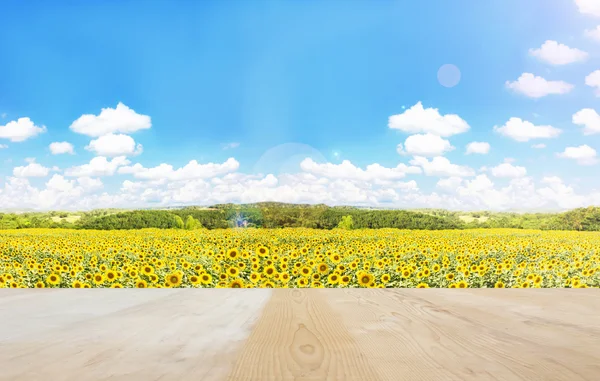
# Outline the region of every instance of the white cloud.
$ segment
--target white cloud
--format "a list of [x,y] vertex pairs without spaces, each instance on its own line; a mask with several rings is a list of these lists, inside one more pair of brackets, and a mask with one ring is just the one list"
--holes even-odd
[[224,150],[237,148],[238,146],[239,148],[240,144],[239,142],[232,142],[230,143],[224,144],[223,147]]
[[0,149],[4,149],[8,148],[8,145],[2,144],[0,144]]
[[25,118],[20,118],[16,121],[12,121],[3,126],[0,125],[0,139],[7,139],[13,142],[22,142],[28,139],[36,136],[47,131],[45,126],[38,127],[27,117],[23,117]]
[[575,2],[578,7],[580,13],[586,14],[597,17],[600,17],[600,2],[597,0],[575,0]]
[[400,143],[397,148],[397,152],[401,154],[406,154],[418,156],[424,156],[428,157],[435,156],[440,156],[447,152],[452,151],[454,148],[449,141],[437,135],[429,133],[425,134],[417,134],[409,136],[405,141],[404,146]]
[[446,191],[455,191],[462,183],[463,179],[460,177],[447,177],[449,178],[444,178],[439,180],[436,184],[436,187]]
[[339,164],[328,163],[320,164],[309,158],[305,158],[300,164],[302,170],[312,174],[334,179],[344,179],[368,182],[375,181],[391,181],[404,178],[408,174],[418,174],[422,172],[419,167],[412,166],[408,166],[402,163],[393,168],[384,167],[377,163],[367,165],[365,170],[353,165],[350,161],[346,160]]
[[466,149],[466,154],[485,154],[489,153],[490,149],[490,144],[486,142],[471,142],[467,144]]
[[533,144],[531,147],[535,149],[542,149],[546,147],[546,144],[542,143],[538,143],[540,144]]
[[53,155],[66,154],[71,154],[71,155],[75,154],[73,145],[71,143],[67,142],[54,142],[49,145],[50,150]]
[[473,169],[469,167],[452,164],[447,158],[438,156],[433,158],[430,162],[426,157],[417,156],[409,163],[415,166],[419,166],[423,168],[424,173],[428,176],[447,177],[462,177],[473,176],[475,173]]
[[600,70],[596,70],[588,75],[585,79],[585,84],[595,89],[595,95],[600,97]]
[[572,123],[578,125],[583,126],[583,135],[591,135],[600,133],[600,115],[593,109],[589,108],[585,108],[575,113],[572,117]]
[[88,164],[72,167],[65,170],[65,176],[70,177],[89,177],[110,176],[114,175],[119,167],[128,165],[130,163],[124,156],[116,157],[109,161],[106,157],[99,156],[93,158]]
[[143,146],[135,143],[134,139],[130,136],[122,134],[108,134],[91,141],[88,146],[85,147],[86,150],[94,152],[98,156],[112,157],[123,156],[132,156],[141,154],[143,150]]
[[500,127],[494,126],[494,130],[502,135],[513,139],[519,142],[526,142],[535,139],[543,139],[556,138],[562,132],[560,129],[547,125],[543,125],[537,126],[530,122],[512,116],[506,123],[506,124]]
[[7,117],[7,113],[3,113],[1,115],[0,114],[1,118],[3,118],[3,119]]
[[552,40],[548,40],[543,43],[541,47],[536,49],[530,49],[529,54],[547,63],[554,65],[564,65],[572,63],[584,61],[588,58],[589,54],[581,50],[575,48],[571,48],[565,45]]
[[525,167],[519,166],[513,166],[510,162],[506,162],[492,168],[491,169],[491,173],[494,177],[505,178],[518,178],[523,177],[527,175],[527,171]]
[[531,98],[539,98],[553,94],[565,94],[570,92],[574,87],[573,85],[563,81],[550,81],[540,76],[536,76],[531,73],[522,73],[518,80],[513,82],[507,81],[505,82],[506,87]]
[[16,177],[46,177],[49,173],[50,169],[43,166],[35,162],[30,160],[27,166],[21,166],[13,168],[13,175]]
[[581,145],[577,147],[568,147],[562,152],[557,154],[558,157],[563,158],[575,160],[578,164],[583,165],[592,165],[598,163],[597,157],[597,153],[595,149],[587,145]]
[[584,32],[584,35],[589,38],[597,41],[600,42],[600,26],[599,24],[596,28],[589,30],[586,29]]
[[114,133],[122,133],[129,134],[137,131],[151,128],[151,118],[146,115],[137,114],[134,110],[119,102],[116,108],[103,108],[99,115],[95,115],[87,114],[80,117],[71,124],[70,129],[74,132],[92,137],[99,137],[103,135]]
[[404,132],[412,134],[421,133],[429,133],[443,137],[447,137],[466,132],[470,128],[466,121],[454,114],[441,115],[437,108],[423,108],[421,101],[405,111],[401,114],[389,116],[388,127],[392,129],[397,129]]
[[193,160],[183,167],[175,170],[172,165],[164,163],[152,168],[146,168],[138,163],[132,166],[126,166],[119,168],[118,173],[123,174],[132,174],[135,178],[140,179],[158,181],[170,180],[176,181],[209,178],[236,171],[239,167],[239,163],[234,158],[230,158],[221,164],[212,163],[200,164],[195,160]]
[[[56,174],[42,186],[38,187],[32,185],[27,178],[8,177],[0,186],[0,204],[5,208],[21,208],[75,210],[93,209],[99,206],[129,208],[175,205],[208,205],[227,202],[244,203],[263,201],[273,201],[299,203],[325,203],[329,205],[362,205],[407,208],[418,208],[422,207],[467,210],[531,210],[572,208],[600,203],[600,192],[592,191],[580,195],[560,179],[549,177],[541,181],[537,187],[530,177],[510,178],[508,185],[503,187],[495,185],[486,174],[481,174],[469,180],[456,176],[438,180],[434,191],[428,192],[419,189],[416,181],[399,181],[394,173],[390,181],[381,181],[392,168],[387,168],[383,175],[356,175],[357,171],[340,177],[333,167],[321,164],[320,170],[326,169],[324,174],[308,172],[264,176],[230,172],[206,178],[184,179],[159,182],[142,180],[124,180],[120,189],[113,192],[104,191],[102,182],[96,178],[84,176],[72,179]],[[421,163],[430,161],[421,157]]]

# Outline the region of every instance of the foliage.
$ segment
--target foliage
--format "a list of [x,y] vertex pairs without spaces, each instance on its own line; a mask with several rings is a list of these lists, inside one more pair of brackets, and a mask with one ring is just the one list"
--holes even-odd
[[[45,228],[66,228],[108,230],[137,229],[150,228],[180,229],[185,228],[185,220],[191,215],[200,225],[208,229],[222,229],[230,227],[283,228],[299,228],[334,229],[340,224],[345,216],[351,217],[354,229],[376,229],[389,228],[435,230],[486,228],[490,229],[499,228],[556,230],[600,231],[600,207],[581,208],[562,213],[525,213],[480,211],[463,212],[434,209],[406,210],[382,210],[320,205],[303,205],[266,202],[246,205],[226,204],[216,205],[210,208],[190,207],[165,210],[130,210],[100,209],[87,212],[69,213],[67,219],[60,219],[66,212],[56,212],[0,213],[0,229]],[[74,221],[70,216],[81,216],[79,220]]]
[[352,216],[348,215],[344,216],[343,216],[337,227],[343,229],[349,230],[353,229],[353,221]]

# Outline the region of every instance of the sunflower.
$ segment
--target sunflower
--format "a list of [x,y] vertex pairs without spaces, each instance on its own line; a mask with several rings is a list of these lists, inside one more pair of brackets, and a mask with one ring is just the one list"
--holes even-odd
[[318,272],[322,274],[329,272],[329,268],[327,264],[323,262],[317,266],[317,268]]
[[190,283],[195,286],[199,284],[200,284],[200,280],[199,276],[193,275],[189,277]]
[[329,285],[333,285],[338,284],[340,278],[338,274],[337,273],[333,273],[328,276],[327,282]]
[[59,284],[61,280],[60,276],[57,274],[53,273],[48,276],[46,280],[49,284],[54,286]]
[[457,284],[458,288],[468,288],[468,283],[466,281],[462,280]]
[[236,260],[239,256],[239,252],[237,249],[233,248],[233,249],[228,250],[227,255],[226,254],[227,259],[232,260]]
[[172,287],[176,287],[180,286],[182,282],[182,278],[181,274],[177,272],[174,272],[166,276],[166,282]]
[[146,281],[142,279],[138,279],[135,283],[135,287],[138,288],[147,288],[147,283]]
[[358,282],[360,286],[364,287],[368,287],[373,281],[374,277],[370,273],[364,272],[362,272],[358,274]]
[[260,246],[256,251],[256,254],[261,257],[267,257],[269,254],[269,250],[268,248],[264,246]]
[[231,277],[236,277],[239,273],[239,269],[236,267],[232,267],[234,266],[227,268],[227,275]]
[[229,288],[244,288],[244,282],[240,279],[235,279],[229,283]]
[[297,283],[298,287],[305,287],[309,284],[309,280],[308,279],[304,277],[301,277],[297,279]]
[[415,287],[418,288],[429,288],[429,285],[426,283],[422,283],[424,282],[420,283]]
[[120,283],[116,282],[118,283],[113,283],[111,286],[111,288],[123,288],[123,287]]
[[144,275],[150,275],[154,273],[154,268],[150,265],[147,264],[147,265],[142,266],[142,268],[141,270]]
[[270,278],[276,273],[276,270],[274,266],[271,265],[266,267],[263,270],[263,274]]
[[501,281],[498,281],[496,282],[494,287],[497,288],[505,288],[505,284]]
[[212,283],[212,277],[210,274],[206,273],[200,275],[200,281],[203,285],[207,285]]
[[82,288],[82,284],[79,280],[75,280],[72,284],[72,287],[75,288]]
[[35,283],[35,288],[45,288],[45,284],[41,281],[39,281]]
[[107,271],[105,275],[106,279],[110,282],[112,282],[116,280],[116,273],[114,271],[110,270],[108,271]]

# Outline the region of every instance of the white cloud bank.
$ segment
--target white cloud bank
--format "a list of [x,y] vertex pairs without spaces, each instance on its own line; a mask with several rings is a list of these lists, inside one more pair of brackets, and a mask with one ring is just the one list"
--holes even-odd
[[439,110],[435,108],[424,108],[421,102],[418,103],[406,110],[401,114],[393,115],[389,117],[388,123],[388,127],[392,129],[396,129],[406,133],[412,134],[427,133],[443,137],[447,137],[468,131],[470,127],[467,122],[455,114],[440,114]]
[[123,158],[117,162],[96,158],[82,170],[69,172],[72,179],[56,173],[42,186],[36,187],[25,177],[8,177],[0,189],[0,204],[7,208],[64,209],[89,209],[101,207],[137,207],[179,205],[207,205],[226,202],[243,203],[266,201],[301,203],[325,203],[331,205],[364,205],[407,208],[428,207],[471,210],[489,209],[494,210],[519,210],[564,209],[600,203],[600,190],[581,195],[557,177],[549,177],[536,184],[531,177],[527,177],[524,168],[505,163],[491,169],[491,175],[508,178],[507,186],[499,186],[485,174],[476,175],[472,169],[453,164],[444,158],[427,159],[419,156],[410,163],[422,168],[426,175],[444,177],[437,181],[436,189],[431,192],[423,192],[415,179],[405,180],[407,174],[418,174],[420,169],[404,164],[389,168],[374,163],[363,170],[349,162],[339,164],[317,163],[309,159],[303,160],[300,173],[275,175],[249,175],[237,172],[234,158],[223,163],[193,164],[176,170],[166,164],[158,171],[138,171],[147,175],[140,178],[123,180],[119,189],[114,192],[107,192],[97,175],[116,174],[114,167],[125,162]]
[[151,117],[139,114],[122,103],[120,101],[115,108],[103,108],[99,115],[95,115],[87,114],[80,117],[71,124],[70,129],[74,132],[92,137],[100,137],[104,135],[116,133],[130,134],[142,130],[151,128]]
[[578,49],[569,47],[556,41],[548,40],[543,43],[541,47],[536,49],[530,49],[529,52],[530,55],[539,59],[544,62],[554,65],[564,65],[584,61],[589,57],[588,53]]
[[485,142],[472,142],[467,144],[466,149],[466,154],[485,154],[489,153],[490,149],[491,148],[489,143]]
[[534,139],[548,139],[557,137],[563,132],[559,129],[549,125],[535,125],[531,122],[520,119],[521,118],[511,117],[502,127],[494,126],[493,130],[504,136],[519,142],[527,142]]
[[512,82],[508,81],[505,83],[506,87],[531,98],[539,98],[551,95],[557,95],[569,93],[575,86],[563,81],[550,81],[540,76],[536,76],[531,73],[523,73],[517,80]]
[[75,154],[74,148],[72,144],[68,142],[54,142],[49,145],[50,150],[53,155],[66,154],[71,154],[71,155]]
[[12,142],[21,142],[25,141],[42,133],[46,132],[46,126],[36,126],[32,120],[27,117],[17,119],[16,121],[11,121],[4,125],[0,125],[0,139],[7,139]]

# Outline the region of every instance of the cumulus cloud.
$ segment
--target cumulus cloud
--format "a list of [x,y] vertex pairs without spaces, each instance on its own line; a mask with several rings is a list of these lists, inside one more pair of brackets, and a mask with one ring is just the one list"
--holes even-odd
[[102,156],[95,157],[87,164],[72,167],[65,170],[65,176],[70,177],[90,177],[111,176],[115,174],[118,168],[130,164],[129,160],[124,156],[116,157],[110,160]]
[[562,153],[557,153],[557,157],[575,160],[578,164],[583,165],[593,165],[598,162],[597,157],[597,153],[595,149],[589,146],[584,144],[577,147],[567,147]]
[[589,108],[585,108],[575,113],[572,117],[572,123],[584,127],[582,131],[584,135],[591,135],[600,133],[600,115],[593,109]]
[[174,169],[172,165],[164,163],[152,168],[146,168],[138,163],[132,166],[124,166],[118,169],[118,174],[130,174],[139,179],[158,181],[164,181],[168,180],[175,181],[209,178],[236,171],[239,167],[239,162],[232,158],[230,158],[223,163],[213,163],[201,164],[194,160],[190,161],[187,165],[178,169]]
[[0,139],[7,139],[13,142],[22,142],[28,139],[36,136],[47,131],[45,126],[36,126],[30,118],[24,117],[25,118],[20,118],[15,121],[8,122],[6,125],[0,125]]
[[505,82],[506,87],[531,98],[540,98],[548,95],[557,94],[565,94],[570,92],[575,86],[563,81],[550,81],[540,76],[536,76],[531,73],[523,73],[517,80],[512,82],[508,81]]
[[549,125],[541,125],[537,126],[530,122],[512,116],[502,127],[494,126],[493,130],[502,135],[510,138],[519,142],[527,142],[534,139],[549,139],[558,137],[562,131],[559,129]]
[[426,176],[449,177],[464,177],[473,176],[475,173],[472,168],[451,163],[447,158],[439,156],[433,158],[430,162],[426,157],[417,156],[409,163],[415,166],[420,166],[425,174]]
[[595,94],[595,95],[600,97],[600,70],[596,70],[588,75],[585,79],[585,84],[590,87],[594,88]]
[[422,172],[420,168],[415,166],[408,166],[402,162],[393,168],[384,167],[377,163],[369,165],[364,169],[357,167],[347,160],[342,161],[340,164],[326,163],[321,164],[316,162],[309,158],[305,158],[300,164],[301,169],[306,172],[317,175],[335,179],[345,179],[369,182],[370,181],[390,181],[404,178],[408,174],[418,174]]
[[54,142],[49,145],[50,150],[53,155],[66,154],[71,154],[71,155],[75,154],[73,145],[71,143],[67,142]]
[[[33,186],[27,178],[9,177],[0,186],[0,205],[6,208],[63,209],[80,210],[102,207],[124,207],[128,208],[175,205],[209,205],[219,203],[246,203],[262,201],[273,201],[299,203],[323,203],[331,205],[359,205],[413,208],[423,207],[468,210],[557,209],[571,208],[600,203],[600,192],[594,191],[580,195],[558,178],[545,178],[537,186],[530,177],[511,178],[507,186],[499,187],[484,173],[467,180],[460,176],[449,176],[438,181],[433,192],[425,192],[419,188],[416,181],[400,181],[397,174],[389,168],[370,173],[368,169],[350,168],[346,175],[340,176],[336,167],[319,164],[314,172],[311,161],[306,161],[310,164],[301,173],[273,175],[252,175],[235,172],[222,173],[213,177],[174,180],[158,182],[145,179],[125,180],[116,192],[103,192],[103,184],[98,178],[83,176],[71,179],[55,173],[42,187]],[[416,160],[421,164],[437,162],[421,158]]]
[[13,168],[13,175],[16,177],[46,177],[49,173],[50,169],[45,167],[38,163],[30,159],[27,166],[21,166]]
[[584,61],[588,58],[589,54],[581,50],[575,48],[571,48],[565,45],[552,40],[548,40],[543,43],[541,47],[536,49],[530,49],[529,54],[547,63],[554,65],[564,65],[572,63]]
[[600,17],[600,2],[597,0],[575,0],[575,2],[577,6],[580,13],[589,15],[591,16]]
[[88,146],[85,147],[86,150],[94,152],[98,156],[112,157],[123,156],[132,156],[141,154],[143,150],[143,146],[135,143],[134,139],[130,136],[122,134],[108,134],[91,141]]
[[489,153],[490,149],[490,144],[486,142],[471,142],[467,144],[466,149],[466,154],[485,154]]
[[71,124],[70,129],[74,132],[92,137],[98,137],[113,133],[119,133],[130,134],[142,130],[151,128],[151,117],[139,114],[122,103],[120,101],[115,108],[103,108],[99,115],[95,115],[87,114],[80,117]]
[[395,129],[411,134],[428,133],[443,137],[447,137],[466,132],[470,128],[466,121],[455,114],[447,114],[443,115],[435,108],[424,108],[421,102],[418,103],[406,110],[401,114],[393,115],[389,117],[388,124],[388,128]]
[[462,184],[463,180],[461,177],[450,177],[441,179],[436,183],[436,187],[441,189],[445,191],[453,192],[454,191]]
[[527,175],[527,171],[525,167],[519,166],[513,166],[509,161],[504,163],[503,163],[491,168],[491,173],[494,177],[505,178],[518,178],[523,177]]
[[404,145],[400,144],[397,147],[397,152],[402,154],[431,157],[432,156],[440,156],[447,152],[454,150],[455,147],[452,146],[449,141],[437,135],[429,133],[425,134],[417,134],[409,136],[405,141]]

